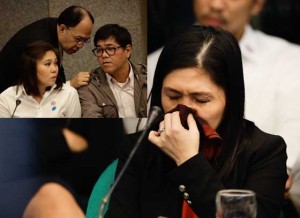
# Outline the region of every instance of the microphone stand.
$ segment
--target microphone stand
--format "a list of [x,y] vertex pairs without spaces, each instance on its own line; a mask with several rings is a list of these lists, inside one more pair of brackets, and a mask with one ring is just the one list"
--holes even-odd
[[116,186],[119,182],[122,176],[125,172],[136,151],[139,147],[141,143],[145,137],[152,125],[157,119],[161,113],[162,113],[160,108],[156,106],[153,106],[150,114],[149,119],[145,127],[142,131],[142,132],[135,145],[131,151],[125,163],[120,172],[116,178],[113,184],[105,196],[102,200],[99,211],[99,218],[103,218],[103,216],[104,208],[108,201],[112,193]]
[[146,128],[142,131],[142,133],[138,140],[136,144],[130,153],[129,156],[126,161],[120,172],[116,178],[115,181],[105,196],[102,200],[102,201],[99,212],[99,218],[103,218],[103,216],[104,208],[108,201],[110,196],[121,178],[128,166],[131,160],[139,146],[146,135],[147,131],[148,132]]

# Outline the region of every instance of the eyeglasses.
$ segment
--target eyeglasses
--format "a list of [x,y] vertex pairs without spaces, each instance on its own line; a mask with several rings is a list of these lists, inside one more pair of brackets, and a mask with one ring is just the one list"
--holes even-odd
[[75,36],[72,31],[68,28],[66,29],[68,29],[75,40],[77,44],[86,44],[90,42],[90,39],[85,39],[79,36]]
[[118,46],[116,47],[108,47],[103,49],[98,47],[94,48],[92,51],[95,56],[100,57],[103,55],[104,51],[110,56],[113,56],[116,52],[117,49],[123,46]]

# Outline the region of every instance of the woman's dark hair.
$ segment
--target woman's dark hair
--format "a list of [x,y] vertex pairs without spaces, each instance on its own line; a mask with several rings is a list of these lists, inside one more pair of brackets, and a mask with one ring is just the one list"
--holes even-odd
[[94,45],[97,46],[96,42],[97,43],[100,40],[104,40],[110,38],[108,37],[113,37],[117,43],[119,43],[124,49],[128,44],[132,46],[132,39],[130,34],[128,30],[125,28],[117,24],[106,24],[98,29],[95,34],[94,41]]
[[67,8],[59,15],[58,20],[58,22],[57,20],[58,25],[63,24],[67,26],[68,27],[74,27],[78,25],[86,15],[88,15],[94,25],[94,19],[91,13],[86,9],[82,7],[78,6],[71,6]]
[[165,77],[173,70],[192,67],[202,69],[206,72],[215,83],[224,90],[226,98],[226,104],[223,119],[217,130],[223,140],[222,153],[220,160],[219,176],[222,177],[229,174],[237,157],[239,141],[243,133],[244,101],[245,97],[244,86],[243,72],[241,54],[237,41],[229,32],[211,27],[197,26],[192,26],[177,36],[165,46],[159,58],[155,72],[153,83],[151,102],[151,106],[155,105],[162,107],[161,98],[162,85]]
[[[50,51],[54,52],[58,60],[58,65],[59,67],[60,60],[60,56],[58,50],[49,43],[45,41],[39,40],[38,40],[27,45],[24,52],[22,53],[21,57],[20,70],[21,72],[19,81],[16,83],[19,85],[23,85],[25,90],[28,95],[39,96],[40,96],[40,93],[37,84],[38,84],[37,73],[37,60],[42,59],[46,53],[46,52]],[[59,75],[58,74],[56,81],[56,85],[57,85],[55,89],[61,89],[63,82]]]

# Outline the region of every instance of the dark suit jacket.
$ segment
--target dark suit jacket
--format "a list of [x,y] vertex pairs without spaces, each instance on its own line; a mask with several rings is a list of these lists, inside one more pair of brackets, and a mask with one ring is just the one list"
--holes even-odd
[[[284,141],[280,136],[276,136],[265,133],[260,130],[247,120],[247,131],[252,131],[250,140],[247,144],[241,151],[230,175],[223,179],[219,179],[216,172],[216,165],[214,161],[209,162],[199,154],[193,157],[177,168],[175,162],[168,157],[155,146],[145,142],[138,150],[132,161],[114,192],[110,201],[109,209],[105,217],[145,217],[154,218],[161,216],[172,218],[181,217],[181,213],[183,200],[183,193],[179,189],[179,185],[184,185],[187,193],[191,202],[191,206],[195,213],[201,218],[210,218],[215,217],[216,210],[215,203],[215,198],[216,194],[219,190],[228,188],[253,190],[256,194],[258,209],[257,217],[262,218],[279,217],[280,210],[283,203],[284,197],[285,182],[287,178],[286,167],[286,145]],[[128,153],[128,149],[129,145],[133,145],[137,138],[137,135],[129,136],[119,161],[118,170],[123,165]]]
[[[37,40],[43,40],[48,42],[52,44],[55,48],[59,48],[57,33],[57,18],[44,18],[28,25],[23,28],[16,33],[6,44],[3,48],[0,53],[0,93],[9,87],[13,85],[13,84],[20,74],[19,66],[20,64],[20,57],[25,48],[27,44],[33,42]],[[59,70],[59,75],[65,83],[65,76],[64,71],[62,65]]]

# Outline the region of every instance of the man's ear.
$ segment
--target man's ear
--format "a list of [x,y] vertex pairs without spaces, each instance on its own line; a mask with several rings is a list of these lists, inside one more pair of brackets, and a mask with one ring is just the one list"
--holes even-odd
[[131,55],[132,47],[129,43],[127,46],[126,44],[125,50],[127,58],[129,59]]
[[253,0],[252,5],[252,7],[250,13],[253,17],[254,16],[258,15],[264,6],[265,2],[265,0]]
[[67,28],[64,24],[60,24],[59,26],[58,24],[59,32],[61,32],[62,34],[63,31],[67,29]]

